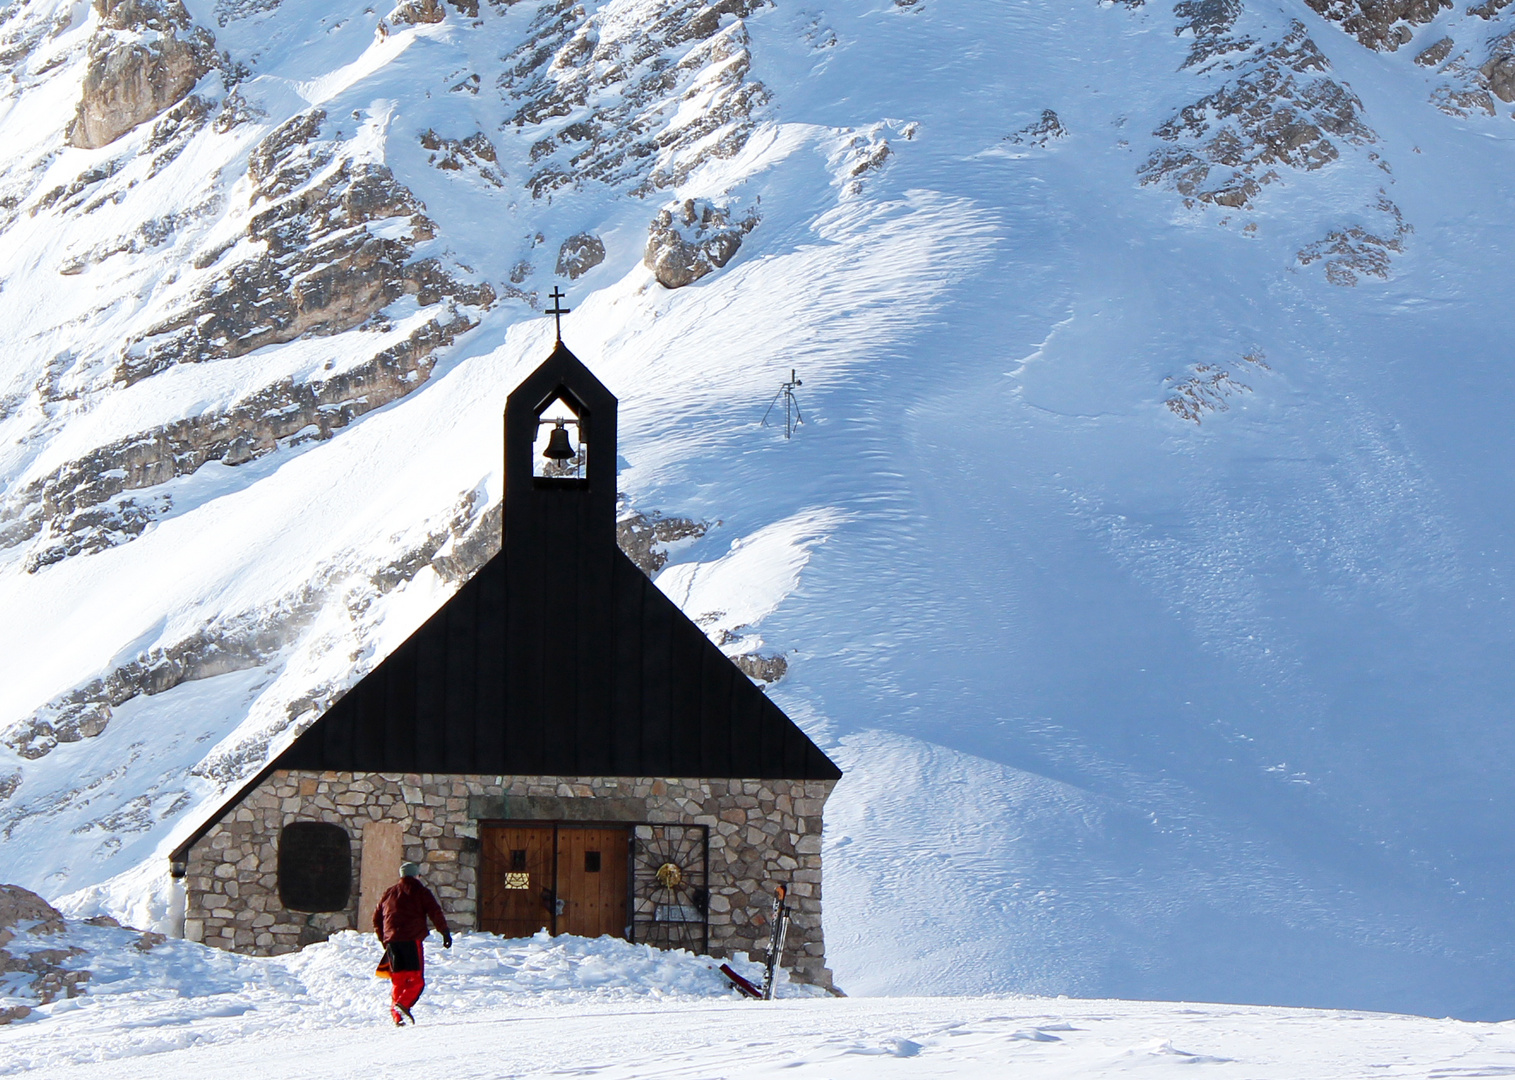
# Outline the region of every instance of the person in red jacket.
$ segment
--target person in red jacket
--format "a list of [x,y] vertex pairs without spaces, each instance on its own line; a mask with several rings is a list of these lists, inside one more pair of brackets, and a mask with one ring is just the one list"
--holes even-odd
[[384,893],[373,914],[373,927],[385,949],[391,967],[392,993],[391,1014],[397,1026],[402,1026],[405,1020],[416,1023],[410,1011],[424,990],[424,939],[429,933],[428,919],[441,934],[444,949],[451,949],[452,937],[444,915],[434,895],[419,879],[420,866],[410,861],[400,866],[401,879]]

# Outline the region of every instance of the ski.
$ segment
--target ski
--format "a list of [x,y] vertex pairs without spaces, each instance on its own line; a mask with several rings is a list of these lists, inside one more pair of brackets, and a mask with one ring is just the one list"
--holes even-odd
[[761,996],[763,1000],[771,1000],[773,994],[775,969],[781,965],[782,955],[790,919],[790,913],[787,903],[787,887],[781,884],[776,887],[770,918],[771,930],[770,939],[765,959],[765,978]]
[[739,992],[748,998],[762,999],[762,991],[748,980],[731,968],[729,964],[722,964],[719,969]]
[[770,915],[770,938],[764,958],[765,974],[762,987],[758,987],[731,968],[729,964],[721,964],[719,971],[746,997],[761,1000],[771,1000],[773,995],[776,969],[781,965],[791,915],[787,902],[787,887],[781,883],[776,888]]

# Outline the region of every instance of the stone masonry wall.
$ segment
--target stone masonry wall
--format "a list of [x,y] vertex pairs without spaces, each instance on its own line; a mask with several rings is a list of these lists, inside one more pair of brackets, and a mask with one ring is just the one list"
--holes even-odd
[[[830,987],[821,920],[821,811],[833,785],[830,781],[597,777],[506,776],[280,771],[274,773],[236,804],[190,850],[185,872],[187,899],[185,937],[221,948],[260,955],[287,953],[356,925],[364,822],[399,821],[405,828],[404,859],[418,863],[454,929],[474,929],[479,865],[479,819],[615,821],[708,826],[709,833],[709,926],[711,955],[726,957],[745,951],[757,956],[767,944],[771,881],[788,881],[794,913],[785,956],[794,978]],[[281,827],[293,821],[321,821],[344,826],[352,840],[352,891],[345,911],[310,914],[282,908],[277,881],[277,845]]]

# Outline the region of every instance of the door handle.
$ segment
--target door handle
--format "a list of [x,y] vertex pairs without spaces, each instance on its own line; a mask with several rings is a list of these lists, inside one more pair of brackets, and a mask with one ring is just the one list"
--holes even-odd
[[554,900],[554,914],[559,915],[565,914],[566,901],[560,897]]

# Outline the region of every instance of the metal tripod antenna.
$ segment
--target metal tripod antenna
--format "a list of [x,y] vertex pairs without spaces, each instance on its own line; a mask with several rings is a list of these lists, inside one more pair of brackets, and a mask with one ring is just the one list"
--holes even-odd
[[763,416],[762,425],[767,426],[768,418],[774,407],[782,399],[784,404],[785,422],[785,439],[791,438],[793,432],[803,421],[794,389],[802,385],[802,381],[797,378],[795,370],[791,369],[791,378],[782,384],[780,390],[775,394]]

